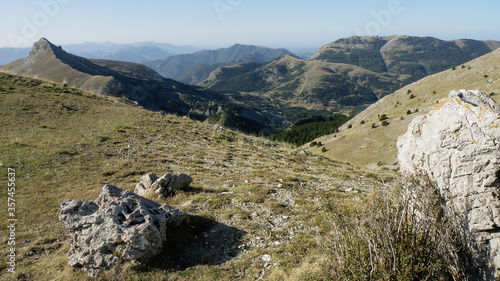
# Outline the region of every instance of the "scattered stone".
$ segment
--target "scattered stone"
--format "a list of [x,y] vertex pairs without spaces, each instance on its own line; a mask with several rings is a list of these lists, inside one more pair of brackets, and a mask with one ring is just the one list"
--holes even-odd
[[150,173],[141,177],[140,182],[136,186],[134,191],[137,195],[144,196],[148,194],[157,194],[161,197],[166,197],[175,193],[175,191],[188,189],[193,180],[190,176],[183,174],[174,175],[172,174],[166,174],[159,178],[155,175]]
[[133,193],[124,191],[115,186],[105,185],[96,201],[85,202],[78,200],[65,200],[61,205],[59,219],[65,226],[70,235],[69,243],[71,247],[68,253],[69,265],[74,269],[83,270],[93,277],[97,276],[100,270],[107,270],[114,266],[127,264],[133,267],[141,266],[163,251],[167,238],[167,231],[173,230],[187,220],[184,212],[173,208],[167,205],[162,205],[139,196]]
[[265,255],[261,256],[261,259],[266,262],[269,262],[271,259],[271,255],[267,254],[263,254]]
[[500,197],[500,131],[500,105],[487,95],[478,91],[459,90],[450,92],[449,97],[440,102],[437,107],[426,115],[416,117],[409,126],[407,133],[398,139],[398,155],[401,171],[405,173],[423,172],[429,176],[437,185],[448,206],[452,206],[459,216],[466,218],[468,228],[475,236],[476,241],[482,250],[489,253],[489,257],[478,254],[476,258],[481,267],[486,268],[487,273],[495,278],[500,277]]

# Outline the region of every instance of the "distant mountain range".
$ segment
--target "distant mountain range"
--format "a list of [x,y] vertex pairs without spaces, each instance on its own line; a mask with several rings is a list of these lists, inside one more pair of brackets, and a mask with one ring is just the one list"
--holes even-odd
[[146,62],[145,64],[153,69],[163,76],[169,78],[175,79],[185,83],[195,84],[207,78],[210,72],[218,67],[228,65],[233,65],[240,62],[268,62],[284,55],[293,54],[285,49],[274,49],[250,45],[245,45],[237,44],[227,48],[223,48],[215,50],[203,50],[190,54],[186,54],[171,56],[165,59]]
[[232,66],[219,68],[211,73],[209,78],[198,85],[200,85],[214,90],[226,92],[246,92],[251,95],[267,98],[275,103],[287,106],[303,107],[318,110],[342,111],[348,108],[374,103],[380,98],[399,88],[402,84],[398,75],[383,73],[377,73],[358,66],[345,64],[303,60],[290,55],[286,55],[268,63],[242,63]]
[[[153,60],[162,59],[174,55],[188,53],[192,53],[200,50],[191,46],[176,46],[168,43],[146,42],[141,42],[129,44],[118,44],[110,42],[97,43],[95,42],[87,42],[78,44],[69,44],[61,46],[66,50],[71,53],[85,58],[115,60],[140,63]],[[31,48],[0,48],[0,65],[4,65],[13,61],[27,56]]]
[[214,90],[230,92],[243,92],[248,94],[267,98],[288,106],[294,105],[311,109],[343,112],[347,110],[354,110],[354,113],[396,90],[421,78],[458,65],[488,53],[500,46],[500,41],[453,40],[447,41],[429,37],[391,36],[387,37],[369,36],[360,37],[354,36],[325,45],[308,60],[301,60],[292,56],[281,57],[271,62],[262,64],[252,63],[241,63],[236,65],[220,67],[212,72],[207,79],[198,84]]
[[[209,118],[227,126],[258,133],[273,133],[299,120],[315,114],[339,113],[354,115],[400,88],[423,77],[457,66],[486,54],[500,47],[500,41],[455,40],[447,41],[429,37],[393,36],[384,37],[372,36],[355,36],[335,41],[322,47],[307,60],[299,57],[287,50],[239,44],[215,50],[195,51],[192,47],[148,42],[134,44],[88,43],[67,46],[68,50],[85,55],[112,59],[90,59],[71,54],[43,39],[33,45],[33,50],[5,48],[0,49],[0,59],[16,56],[26,57],[0,67],[1,71],[41,78],[106,95],[124,98],[151,110],[175,112],[203,120]],[[150,60],[143,64],[124,62],[119,60],[136,61]],[[178,52],[192,52],[185,54],[174,54]]]
[[252,133],[261,133],[274,125],[282,125],[280,119],[265,112],[261,112],[257,109],[247,107],[231,102],[231,98],[216,92],[184,84],[171,79],[165,78],[146,66],[136,63],[84,58],[69,53],[43,38],[36,42],[26,58],[17,60],[9,64],[0,67],[0,71],[40,78],[104,95],[116,97],[131,101],[149,110],[171,112],[186,115],[202,120],[219,113],[217,120],[229,127]]
[[153,60],[163,59],[169,56],[180,54],[196,52],[199,49],[189,46],[177,46],[167,43],[145,42],[141,42],[129,44],[117,44],[109,42],[100,43],[88,42],[87,43],[63,45],[62,47],[70,53],[87,58],[100,59],[115,60],[142,63]]

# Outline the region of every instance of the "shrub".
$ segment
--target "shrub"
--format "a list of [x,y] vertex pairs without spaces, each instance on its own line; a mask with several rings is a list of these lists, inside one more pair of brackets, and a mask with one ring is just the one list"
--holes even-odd
[[348,129],[351,129],[352,128],[352,124],[349,124],[348,127]]
[[472,262],[472,254],[466,246],[470,233],[455,220],[445,219],[446,210],[442,199],[431,182],[423,176],[406,179],[401,179],[388,185],[376,187],[366,199],[365,204],[346,206],[339,202],[332,206],[333,215],[329,225],[331,232],[319,243],[329,261],[331,280],[466,280],[466,265]]
[[365,121],[363,119],[360,123],[361,125],[365,124]]
[[385,119],[382,123],[382,126],[388,126],[390,123],[386,120]]
[[326,147],[323,147],[321,151],[323,153],[327,152],[327,151]]
[[383,115],[379,116],[379,120],[382,121],[389,119],[388,118],[386,114],[381,114]]
[[416,96],[413,94],[411,94],[410,97],[410,99],[414,99]]
[[407,111],[407,115],[413,114],[412,113],[410,109],[409,108]]
[[371,126],[371,128],[377,128],[376,124],[374,122]]
[[313,147],[317,145],[317,143],[318,142],[314,141],[310,143],[310,147]]

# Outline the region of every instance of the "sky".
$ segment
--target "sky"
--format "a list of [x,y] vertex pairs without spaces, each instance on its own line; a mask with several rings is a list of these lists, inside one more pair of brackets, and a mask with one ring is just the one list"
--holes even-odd
[[28,47],[43,37],[58,45],[88,42],[100,42],[129,43],[150,41],[207,48],[229,47],[235,43],[288,48],[317,48],[341,38],[357,35],[395,35],[430,36],[446,40],[457,39],[500,40],[500,0],[481,1],[455,0],[323,0],[155,0],[0,0],[0,47]]

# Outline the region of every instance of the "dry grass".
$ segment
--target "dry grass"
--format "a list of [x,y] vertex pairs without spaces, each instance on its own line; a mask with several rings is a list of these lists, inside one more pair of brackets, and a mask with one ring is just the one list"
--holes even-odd
[[[448,96],[450,91],[463,89],[472,90],[479,90],[488,94],[497,93],[493,97],[496,101],[500,101],[500,49],[458,67],[425,78],[406,86],[381,100],[353,118],[342,127],[342,132],[319,138],[314,141],[321,141],[327,149],[327,153],[321,153],[321,149],[316,148],[310,149],[308,143],[303,147],[315,153],[335,160],[339,160],[359,165],[375,164],[380,161],[385,165],[393,165],[396,161],[397,150],[396,143],[399,136],[405,133],[413,117],[425,113],[434,108],[439,100]],[[387,114],[389,126],[382,126],[378,117],[383,114]],[[411,110],[412,114],[407,116],[407,110]],[[352,129],[347,129],[348,124],[352,124]],[[377,128],[371,128],[371,124],[376,124]],[[411,99],[411,94],[416,97]],[[487,73],[488,77],[484,78]]]
[[[104,184],[112,184],[131,192],[143,173],[186,173],[194,178],[191,190],[179,193],[161,202],[186,210],[194,219],[193,226],[198,236],[209,235],[213,224],[232,229],[238,234],[234,238],[241,247],[232,256],[219,263],[202,262],[217,258],[217,252],[203,252],[186,266],[175,260],[168,260],[161,266],[154,266],[142,271],[131,270],[106,273],[99,277],[103,280],[251,280],[261,277],[266,279],[311,280],[323,278],[324,256],[316,242],[326,221],[332,216],[329,207],[332,201],[344,201],[348,204],[358,204],[362,194],[353,191],[368,191],[381,180],[393,177],[391,173],[367,174],[366,170],[295,150],[287,146],[185,118],[154,113],[107,98],[43,81],[0,73],[0,181],[6,183],[6,167],[16,168],[18,227],[16,233],[17,268],[15,276],[6,273],[4,262],[0,270],[2,280],[17,278],[21,280],[88,280],[85,274],[71,270],[67,264],[67,253],[69,246],[63,226],[57,219],[60,203],[66,199],[94,200]],[[0,232],[0,252],[5,253],[8,247],[6,232]],[[0,218],[6,218],[6,208],[0,208]],[[262,255],[270,255],[271,259],[268,263],[262,259]],[[5,202],[7,195],[2,191],[0,199]]]

